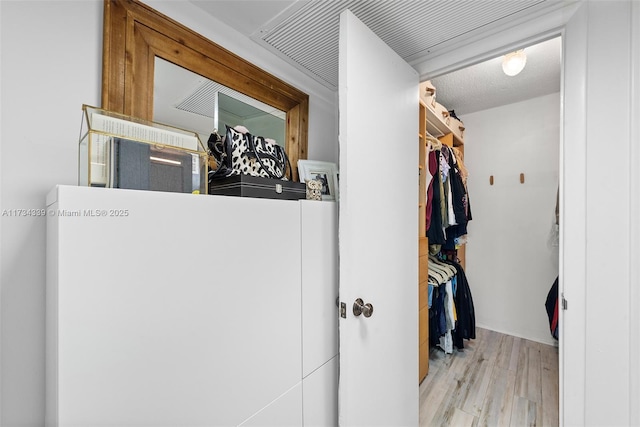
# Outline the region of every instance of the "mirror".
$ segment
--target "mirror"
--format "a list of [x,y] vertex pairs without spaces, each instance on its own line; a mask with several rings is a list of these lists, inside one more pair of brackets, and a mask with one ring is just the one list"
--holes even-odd
[[154,70],[153,121],[196,132],[205,144],[212,130],[217,129],[220,134],[224,135],[226,125],[232,126],[241,125],[250,130],[252,134],[274,139],[284,148],[286,113],[225,86],[169,62],[156,56]]
[[154,87],[156,58],[162,59],[260,102],[285,114],[283,144],[291,162],[294,180],[297,180],[297,160],[307,158],[308,118],[308,95],[295,88],[146,5],[135,0],[105,0],[104,19],[102,108],[148,120],[154,120]]

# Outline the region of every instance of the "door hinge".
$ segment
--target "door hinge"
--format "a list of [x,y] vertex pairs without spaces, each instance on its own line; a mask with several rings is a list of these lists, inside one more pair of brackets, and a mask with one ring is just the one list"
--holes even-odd
[[563,294],[561,297],[561,300],[562,310],[567,310],[568,304],[567,300],[565,298]]

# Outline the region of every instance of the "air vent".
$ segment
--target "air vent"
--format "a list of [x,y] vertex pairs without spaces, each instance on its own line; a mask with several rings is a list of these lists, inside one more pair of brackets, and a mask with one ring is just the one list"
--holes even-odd
[[388,45],[406,60],[425,55],[438,46],[462,36],[469,35],[492,24],[512,18],[518,13],[544,2],[546,0],[526,0],[446,1],[438,0],[420,1],[341,0],[337,1],[311,1],[297,9],[278,24],[259,32],[259,40],[308,72],[329,87],[337,88],[338,76],[339,14],[345,9],[349,9]]
[[237,104],[234,109],[235,114],[242,117],[249,118],[256,114],[255,109],[265,112],[285,120],[286,113],[218,83],[206,79],[202,84],[197,87],[194,92],[189,95],[176,106],[176,108],[185,111],[214,119],[214,113],[217,109],[218,94],[224,94],[242,103],[246,104],[245,111],[238,110],[242,104]]

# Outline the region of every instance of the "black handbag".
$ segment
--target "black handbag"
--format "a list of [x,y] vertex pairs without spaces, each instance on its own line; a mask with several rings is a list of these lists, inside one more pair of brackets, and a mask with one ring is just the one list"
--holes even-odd
[[291,166],[285,150],[274,141],[260,136],[254,136],[244,128],[238,127],[234,128],[227,125],[224,139],[216,131],[210,135],[207,145],[210,153],[216,160],[217,168],[209,173],[209,180],[224,178],[235,175],[246,175],[287,180],[287,169],[290,180],[292,175]]

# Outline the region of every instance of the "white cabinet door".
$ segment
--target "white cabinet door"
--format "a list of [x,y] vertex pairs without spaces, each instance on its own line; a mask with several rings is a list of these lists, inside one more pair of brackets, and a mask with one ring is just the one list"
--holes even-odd
[[291,389],[244,422],[239,427],[297,427],[303,425],[303,404],[302,400],[303,392],[303,388],[302,383],[298,383]]
[[[338,354],[337,332],[338,326],[338,312],[336,304],[338,291],[337,205],[333,202],[305,201],[300,201],[302,224],[301,240],[302,270],[302,306],[303,378]],[[337,389],[332,395],[337,399]]]
[[326,427],[336,425],[338,417],[337,383],[338,379],[338,335],[338,310],[336,304],[338,292],[337,204],[332,202],[301,201],[302,230],[301,235],[302,275],[302,325],[303,357],[302,361],[303,389],[303,418],[305,427],[320,426]]
[[58,214],[48,225],[56,228],[49,246],[58,258],[47,284],[48,311],[49,365],[47,403],[48,417],[62,425],[237,425],[254,415],[301,382],[300,210],[298,202],[60,186],[52,207]]
[[327,427],[336,426],[338,422],[338,402],[337,398],[338,378],[338,370],[339,357],[335,356],[316,370],[303,379],[303,393],[304,397],[303,408],[303,418],[305,427]]
[[[417,73],[377,37],[349,11],[341,13],[340,32],[339,99],[340,123],[340,300],[346,304],[346,318],[340,319],[340,369],[339,392],[340,424],[344,426],[418,425],[418,288],[418,250],[416,232],[418,221],[418,133],[419,89]],[[374,306],[372,317],[355,316],[352,308],[357,297]]]

